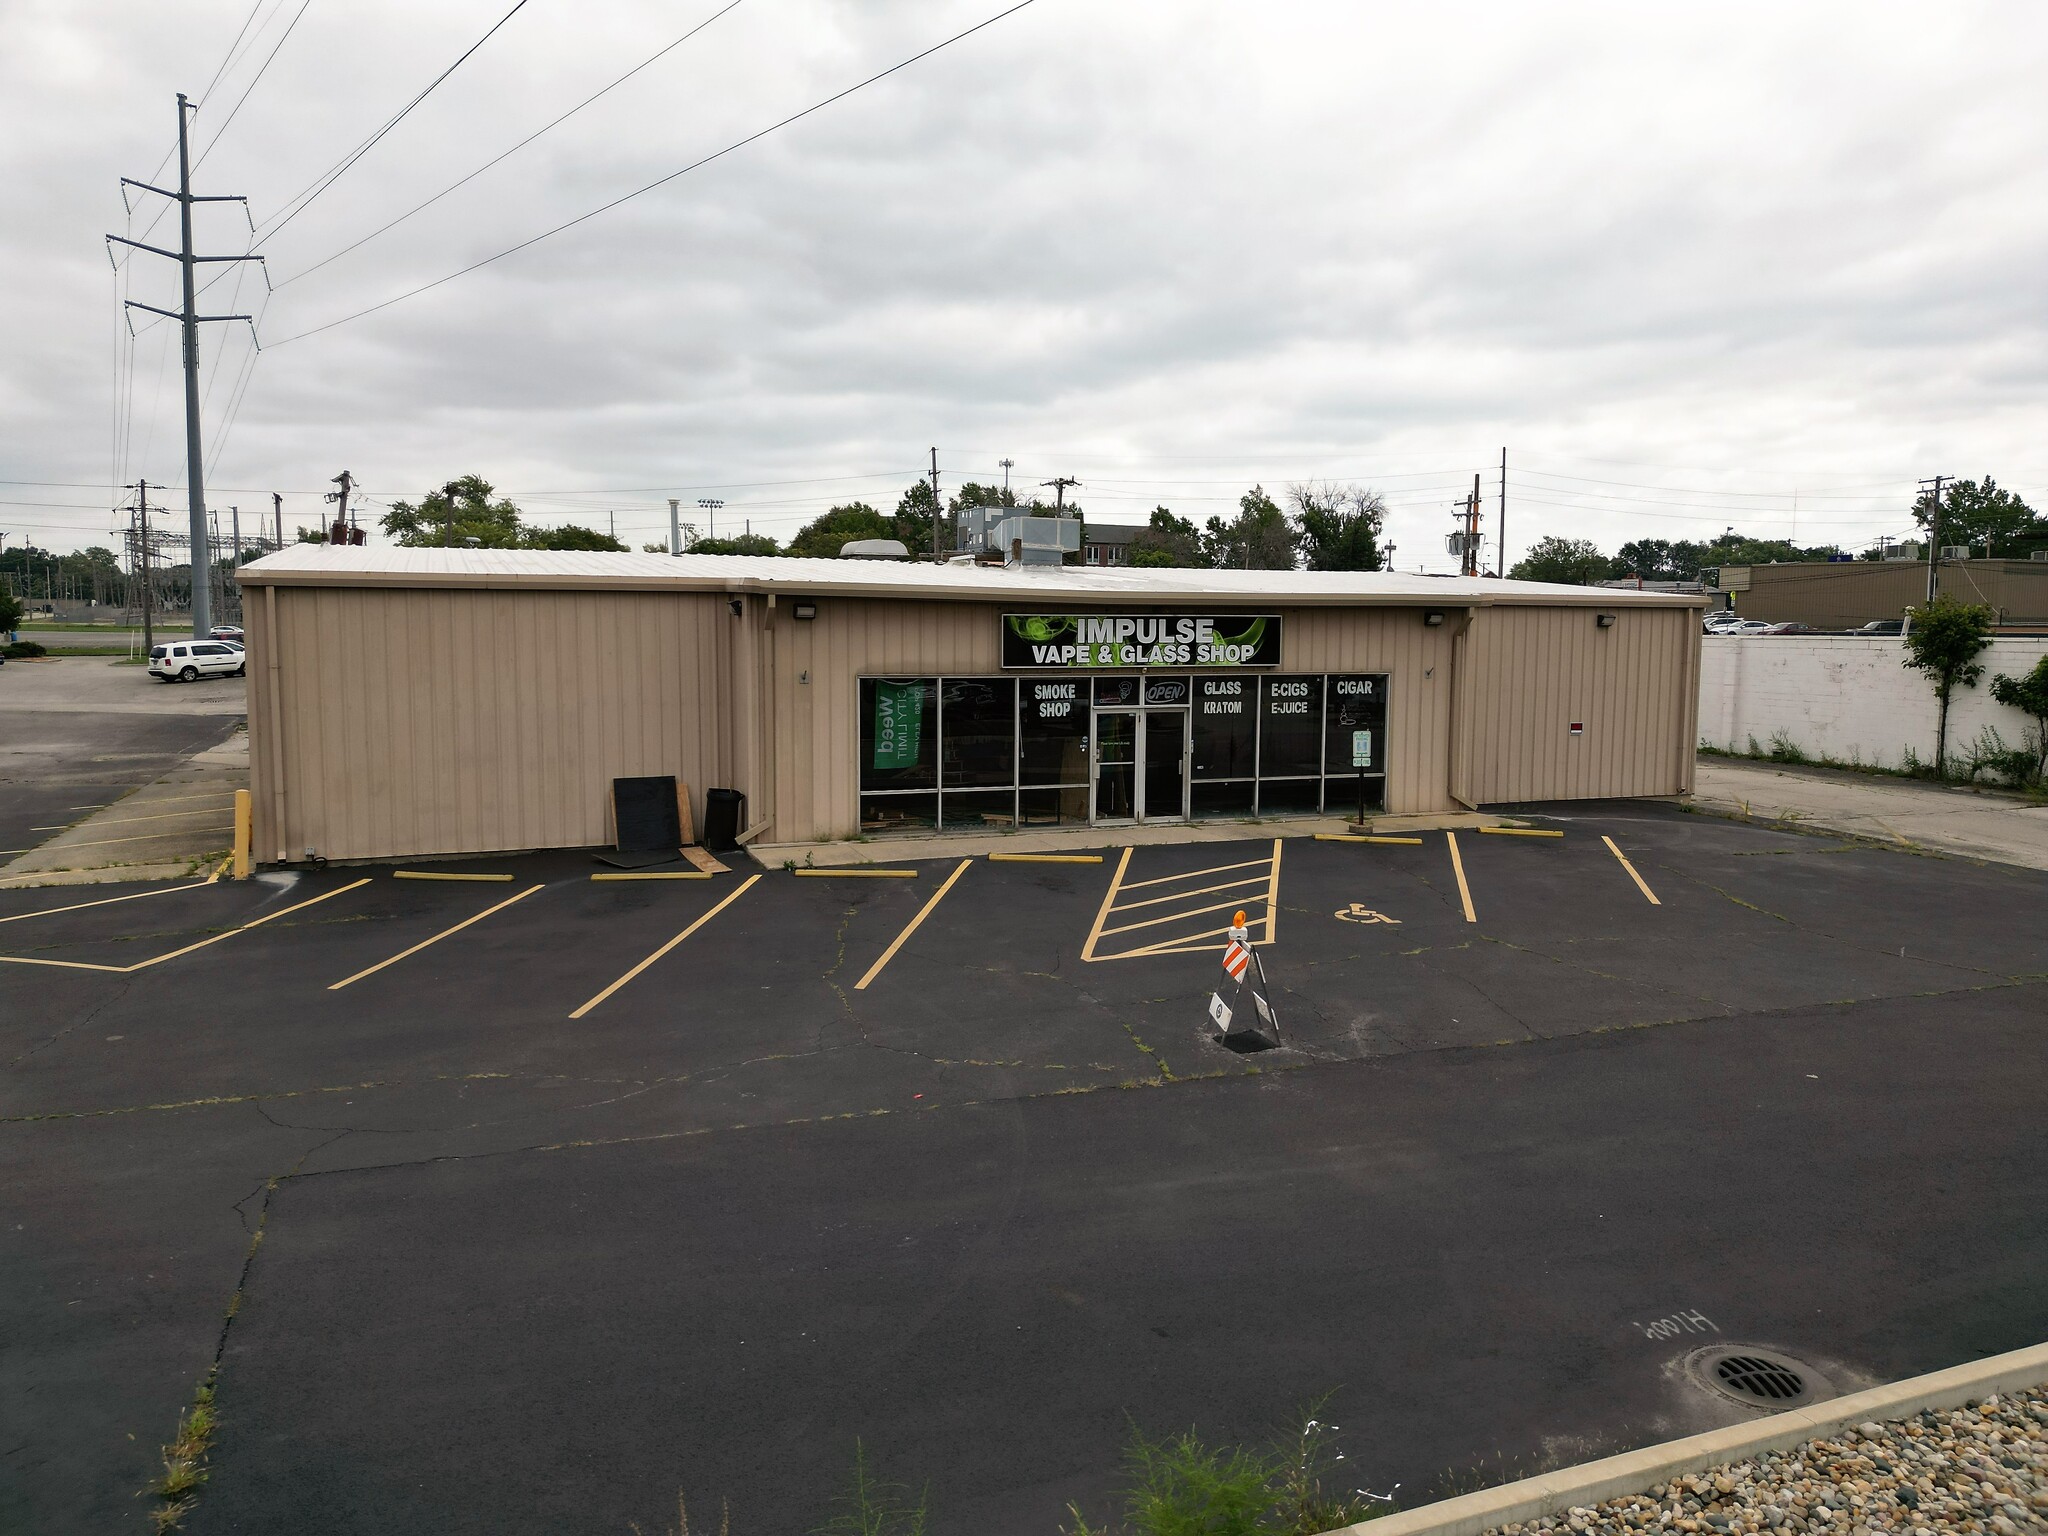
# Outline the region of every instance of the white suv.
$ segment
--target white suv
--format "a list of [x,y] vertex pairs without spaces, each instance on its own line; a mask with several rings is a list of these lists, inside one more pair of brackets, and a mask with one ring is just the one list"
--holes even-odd
[[148,672],[162,682],[180,681],[191,682],[202,676],[217,675],[244,675],[245,655],[238,647],[219,641],[191,641],[156,646],[149,652]]

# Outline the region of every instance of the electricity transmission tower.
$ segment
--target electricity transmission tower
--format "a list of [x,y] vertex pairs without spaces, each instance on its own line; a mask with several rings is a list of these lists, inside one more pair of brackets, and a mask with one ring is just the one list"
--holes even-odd
[[[261,255],[203,256],[194,254],[192,209],[199,202],[241,202],[247,217],[246,198],[237,195],[197,196],[191,191],[187,97],[181,93],[177,95],[179,184],[175,192],[123,177],[120,183],[171,199],[180,205],[181,247],[176,252],[111,234],[106,239],[180,262],[183,300],[180,311],[166,310],[132,300],[125,301],[127,308],[139,308],[179,322],[182,329],[185,396],[189,538],[195,556],[211,547],[204,495],[200,411],[198,325],[237,320],[253,322],[250,315],[201,315],[196,312],[195,270],[201,263],[263,262]],[[195,638],[206,638],[212,624],[209,583],[195,570],[192,586],[191,620]]]

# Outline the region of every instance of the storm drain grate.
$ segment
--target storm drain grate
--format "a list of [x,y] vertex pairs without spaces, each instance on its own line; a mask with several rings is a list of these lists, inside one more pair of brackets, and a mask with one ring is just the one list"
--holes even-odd
[[1766,1401],[1781,1402],[1796,1400],[1805,1393],[1805,1379],[1789,1365],[1759,1355],[1731,1355],[1720,1359],[1713,1367],[1716,1377],[1727,1389]]
[[1695,1351],[1686,1362],[1694,1378],[1720,1395],[1755,1409],[1779,1410],[1834,1396],[1835,1390],[1818,1370],[1779,1351],[1759,1349],[1755,1346],[1721,1347]]

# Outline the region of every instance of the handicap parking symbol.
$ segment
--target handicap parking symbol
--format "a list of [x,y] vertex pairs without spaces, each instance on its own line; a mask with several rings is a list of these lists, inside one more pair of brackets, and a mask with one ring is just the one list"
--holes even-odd
[[1376,924],[1399,925],[1401,920],[1392,918],[1382,913],[1368,908],[1354,901],[1348,908],[1337,910],[1333,915],[1339,920],[1365,924]]

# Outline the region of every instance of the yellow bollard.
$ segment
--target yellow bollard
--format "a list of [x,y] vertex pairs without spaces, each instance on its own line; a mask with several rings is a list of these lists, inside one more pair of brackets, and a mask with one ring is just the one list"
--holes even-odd
[[252,803],[251,791],[245,789],[236,789],[234,801],[233,879],[242,880],[249,878],[251,871]]

